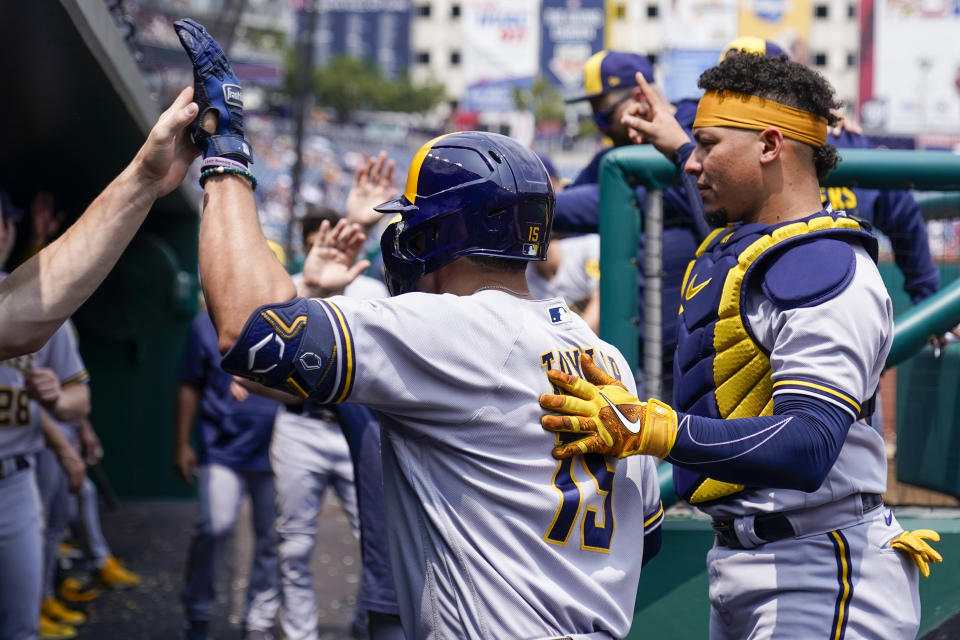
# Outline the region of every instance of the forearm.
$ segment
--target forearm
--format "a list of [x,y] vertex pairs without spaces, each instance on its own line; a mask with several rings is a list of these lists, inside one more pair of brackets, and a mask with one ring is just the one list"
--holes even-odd
[[94,201],[77,221],[58,239],[22,265],[0,283],[0,359],[39,349],[62,323],[92,294],[109,272],[143,221],[154,201],[154,189],[142,176],[139,160],[135,159]]
[[44,412],[40,412],[40,419],[41,431],[46,447],[52,451],[59,457],[73,453],[75,456],[76,453],[72,446],[63,434]]
[[200,400],[200,393],[198,388],[180,382],[177,388],[174,413],[175,427],[175,449],[189,445],[191,433],[194,425]]
[[286,404],[301,404],[305,401],[303,397],[284,392],[280,390],[265,386],[243,377],[237,376],[235,379],[240,385],[252,393],[268,399],[277,401]]
[[48,409],[52,416],[62,422],[72,422],[77,421],[87,416],[90,410],[90,393],[88,384],[70,384],[63,388],[55,404]]
[[918,203],[908,191],[881,191],[877,201],[876,224],[890,239],[896,263],[905,276],[904,287],[915,304],[935,293],[939,287],[939,271],[933,261],[930,251],[926,227]]
[[204,294],[212,320],[217,328],[221,351],[226,352],[233,345],[250,314],[261,305],[287,301],[296,296],[295,287],[289,275],[270,250],[261,231],[257,216],[252,188],[249,182],[237,176],[212,177],[206,182],[203,214],[200,231],[199,263]]
[[748,485],[814,491],[820,486],[839,454],[852,420],[849,414],[829,403],[804,396],[777,396],[774,415],[761,417],[724,420],[680,414],[677,438],[667,460],[677,465],[718,480]]

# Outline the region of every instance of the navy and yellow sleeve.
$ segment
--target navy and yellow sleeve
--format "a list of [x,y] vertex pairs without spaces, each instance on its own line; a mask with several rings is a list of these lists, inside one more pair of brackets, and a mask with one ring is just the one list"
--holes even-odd
[[220,363],[222,368],[229,373],[247,378],[266,386],[324,403],[340,403],[350,395],[355,375],[355,361],[354,342],[343,314],[335,304],[326,300],[296,298],[288,302],[264,305],[256,310],[247,321],[237,341]]

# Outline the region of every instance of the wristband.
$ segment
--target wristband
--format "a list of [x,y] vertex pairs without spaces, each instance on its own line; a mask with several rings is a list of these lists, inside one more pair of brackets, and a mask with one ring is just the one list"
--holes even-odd
[[219,175],[227,175],[232,174],[241,176],[249,180],[254,191],[257,186],[257,181],[253,174],[248,169],[240,169],[232,167],[217,166],[217,167],[208,168],[201,172],[199,179],[200,186],[203,187],[208,178]]

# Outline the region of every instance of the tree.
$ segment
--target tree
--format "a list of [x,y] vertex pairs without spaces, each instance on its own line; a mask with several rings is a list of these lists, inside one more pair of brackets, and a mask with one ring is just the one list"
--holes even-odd
[[328,65],[315,71],[314,86],[317,104],[332,107],[336,112],[339,121],[348,121],[355,110],[374,107],[378,100],[378,94],[384,90],[384,81],[379,70],[366,60],[345,56],[333,58]]
[[529,90],[514,86],[513,95],[515,106],[520,110],[532,111],[535,120],[538,125],[544,122],[553,122],[564,123],[564,105],[560,91],[542,76],[536,79]]
[[[399,111],[415,113],[429,111],[445,99],[445,88],[441,85],[433,83],[422,86],[415,86],[407,74],[402,74],[395,80],[385,78],[379,68],[367,60],[346,56],[332,58],[327,65],[315,71],[313,85],[317,105],[331,107],[336,113],[337,119],[342,122],[349,121],[355,111],[362,109]],[[294,58],[287,56],[287,69],[288,87],[292,86],[290,79],[296,77]]]

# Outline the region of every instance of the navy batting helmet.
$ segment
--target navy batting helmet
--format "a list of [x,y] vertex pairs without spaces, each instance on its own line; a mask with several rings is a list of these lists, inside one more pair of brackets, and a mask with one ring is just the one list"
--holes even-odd
[[421,276],[433,272],[460,257],[473,255],[524,260],[544,260],[554,213],[554,195],[550,179],[542,163],[534,152],[509,138],[498,134],[474,131],[449,134],[435,138],[419,149],[412,160],[403,196],[374,208],[379,212],[399,215],[399,219],[388,226],[381,239],[386,283],[393,296],[410,291]]

